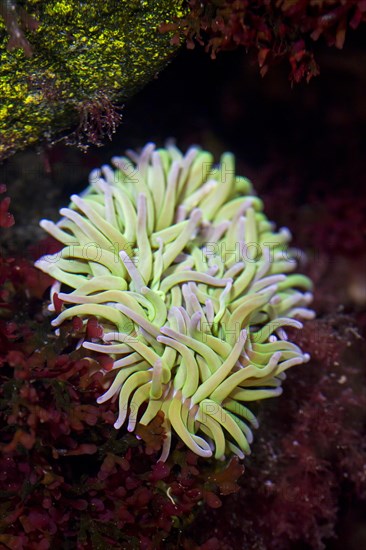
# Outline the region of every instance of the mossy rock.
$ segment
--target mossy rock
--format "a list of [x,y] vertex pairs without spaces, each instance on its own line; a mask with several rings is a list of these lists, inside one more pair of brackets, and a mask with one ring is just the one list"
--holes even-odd
[[[160,26],[180,18],[184,11],[184,2],[175,0],[91,0],[85,1],[57,0],[28,0],[17,3],[17,11],[9,15],[19,27],[21,41],[9,33],[9,20],[6,29],[5,18],[0,21],[0,160],[25,147],[45,140],[50,142],[72,127],[74,131],[69,137],[70,141],[100,143],[102,136],[112,134],[120,116],[113,105],[127,99],[151,79],[164,67],[179,45],[169,32],[160,32]],[[0,0],[3,16],[6,12],[6,0]]]

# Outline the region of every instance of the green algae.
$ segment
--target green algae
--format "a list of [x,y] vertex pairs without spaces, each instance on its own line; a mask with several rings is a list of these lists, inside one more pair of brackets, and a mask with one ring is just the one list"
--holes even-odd
[[[182,16],[184,9],[182,1],[166,0],[98,0],[82,1],[60,0],[28,0],[21,4],[29,15],[35,17],[39,23],[38,28],[24,33],[32,48],[32,54],[29,58],[21,47],[9,52],[8,43],[9,37],[4,22],[0,19],[0,160],[25,147],[45,140],[49,142],[69,128],[78,127],[95,144],[104,133],[110,136],[119,117],[114,108],[114,103],[124,101],[155,76],[164,67],[179,45],[173,41],[171,33],[160,33],[160,26]],[[93,129],[88,133],[89,123]],[[81,137],[77,132],[76,141]]]

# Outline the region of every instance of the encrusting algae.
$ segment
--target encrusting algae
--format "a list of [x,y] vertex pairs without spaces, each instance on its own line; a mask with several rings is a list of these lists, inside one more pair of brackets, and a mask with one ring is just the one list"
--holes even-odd
[[[151,79],[163,68],[179,46],[179,41],[172,41],[172,33],[160,33],[160,26],[181,17],[184,12],[183,1],[165,0],[129,1],[99,0],[82,1],[56,0],[28,0],[21,3],[10,2],[2,3],[0,28],[0,160],[27,146],[43,141],[52,141],[70,127],[79,127],[70,140],[99,143],[103,135],[111,136],[120,117],[113,103],[124,101]],[[12,30],[19,38],[11,34]]]

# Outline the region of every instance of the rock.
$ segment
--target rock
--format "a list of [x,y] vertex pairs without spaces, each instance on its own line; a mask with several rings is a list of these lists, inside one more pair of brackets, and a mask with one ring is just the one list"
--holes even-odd
[[114,105],[124,101],[159,73],[179,47],[179,41],[172,41],[172,33],[159,31],[160,26],[181,17],[184,12],[181,1],[167,0],[95,0],[74,2],[69,0],[27,0],[23,7],[16,7],[16,2],[1,0],[0,8],[0,160],[29,145],[45,141],[52,142],[66,136],[69,142],[84,145],[91,143],[100,145],[103,137],[110,137],[121,118],[120,109]]

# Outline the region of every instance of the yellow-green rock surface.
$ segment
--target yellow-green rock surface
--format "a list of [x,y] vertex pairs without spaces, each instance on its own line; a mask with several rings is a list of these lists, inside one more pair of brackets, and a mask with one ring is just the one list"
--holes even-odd
[[0,19],[0,160],[26,146],[45,140],[50,140],[68,128],[79,128],[74,136],[76,140],[84,138],[97,142],[100,136],[111,133],[118,116],[113,108],[113,102],[121,102],[130,96],[158,73],[164,66],[177,48],[177,44],[172,42],[172,34],[159,32],[160,24],[169,23],[183,15],[183,1],[171,0],[93,0],[83,1],[61,0],[28,0],[17,3],[18,26],[22,27],[22,8],[38,21],[38,28],[28,31],[23,23],[24,34],[31,47],[32,55],[27,56],[27,51],[21,48],[12,49],[4,19]]

